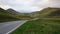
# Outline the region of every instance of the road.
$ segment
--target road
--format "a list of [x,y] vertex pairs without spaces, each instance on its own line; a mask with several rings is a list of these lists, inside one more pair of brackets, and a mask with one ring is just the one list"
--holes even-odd
[[0,34],[5,34],[10,33],[8,32],[14,29],[18,26],[20,26],[26,22],[28,20],[23,20],[19,21],[14,21],[10,22],[0,23]]
[[31,19],[34,20],[38,20],[40,18],[33,18],[35,19]]

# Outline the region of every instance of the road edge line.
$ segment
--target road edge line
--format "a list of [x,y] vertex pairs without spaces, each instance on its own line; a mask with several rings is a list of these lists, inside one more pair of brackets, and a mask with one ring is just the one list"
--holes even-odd
[[10,31],[5,34],[9,34],[15,30],[22,25],[28,21],[24,21],[26,22],[22,23]]

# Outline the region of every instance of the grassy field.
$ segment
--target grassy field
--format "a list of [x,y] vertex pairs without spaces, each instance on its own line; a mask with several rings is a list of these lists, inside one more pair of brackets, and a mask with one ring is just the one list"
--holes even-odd
[[11,33],[12,34],[60,34],[60,20],[56,18],[56,19],[53,20],[51,17],[51,19],[45,18],[46,19],[41,19],[34,21],[28,21],[28,22],[24,24],[20,27]]

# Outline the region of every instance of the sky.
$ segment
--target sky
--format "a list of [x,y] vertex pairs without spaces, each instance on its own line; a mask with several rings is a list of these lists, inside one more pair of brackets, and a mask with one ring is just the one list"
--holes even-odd
[[17,11],[22,12],[30,12],[39,11],[44,8],[49,7],[60,7],[60,0],[0,0],[0,7],[4,8],[5,9],[12,8]]

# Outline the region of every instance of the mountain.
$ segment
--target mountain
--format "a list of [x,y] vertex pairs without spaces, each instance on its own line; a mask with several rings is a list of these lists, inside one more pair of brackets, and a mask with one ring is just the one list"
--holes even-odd
[[32,14],[32,18],[33,16],[36,17],[60,17],[60,8],[57,8],[49,7],[47,8],[42,9],[44,10],[33,12]]
[[5,10],[1,8],[0,9],[0,22],[10,21],[17,20],[22,20],[23,18],[23,20],[27,19],[31,19],[31,17],[26,13],[20,13],[12,9],[9,9]]
[[9,21],[18,20],[20,19],[15,16],[17,15],[14,15],[5,10],[1,8],[0,9],[0,22]]
[[20,13],[13,9],[10,8],[6,10],[9,11],[7,12],[14,14],[20,14]]

